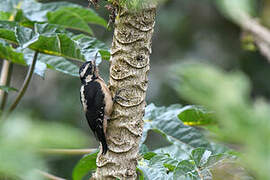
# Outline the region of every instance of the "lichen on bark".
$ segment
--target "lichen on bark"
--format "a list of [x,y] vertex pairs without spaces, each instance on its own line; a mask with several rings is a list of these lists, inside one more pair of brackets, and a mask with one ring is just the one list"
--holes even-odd
[[114,110],[108,123],[107,136],[106,134],[109,151],[104,155],[99,152],[97,159],[97,170],[93,175],[93,179],[98,179],[102,180],[107,179],[136,179],[137,175],[136,172],[137,161],[139,157],[139,144],[143,128],[143,118],[145,106],[145,99],[148,81],[147,75],[150,68],[151,41],[155,22],[155,17],[156,11],[155,6],[148,7],[136,12],[130,12],[122,9],[115,21],[114,27],[115,26],[111,50],[110,69],[110,79],[109,84],[113,95],[115,95],[116,91],[120,90],[119,97],[114,105]]

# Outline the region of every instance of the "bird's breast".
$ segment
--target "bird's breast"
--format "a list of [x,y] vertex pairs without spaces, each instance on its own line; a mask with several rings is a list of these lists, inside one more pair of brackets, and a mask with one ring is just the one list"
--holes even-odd
[[104,94],[104,95],[105,111],[104,109],[105,113],[105,115],[109,117],[110,116],[112,112],[113,106],[112,96],[110,91],[105,83],[102,79],[97,79],[96,81],[101,85],[102,91]]

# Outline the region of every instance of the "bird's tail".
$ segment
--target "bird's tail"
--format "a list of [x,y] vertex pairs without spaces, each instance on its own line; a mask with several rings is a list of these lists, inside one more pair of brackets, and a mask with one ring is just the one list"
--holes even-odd
[[100,131],[98,133],[98,138],[102,145],[102,154],[106,154],[106,153],[108,150],[108,148],[106,140],[105,134],[103,130],[104,129],[100,129]]

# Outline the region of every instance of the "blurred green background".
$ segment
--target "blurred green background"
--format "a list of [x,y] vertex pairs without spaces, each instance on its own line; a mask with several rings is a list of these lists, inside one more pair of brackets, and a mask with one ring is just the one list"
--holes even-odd
[[[264,97],[268,102],[270,97],[270,85],[269,81],[270,73],[270,63],[256,50],[250,51],[244,50],[241,38],[243,36],[241,28],[229,20],[224,17],[216,7],[212,0],[167,0],[158,8],[154,35],[152,44],[151,67],[149,74],[149,85],[147,93],[147,103],[153,103],[159,106],[165,106],[176,103],[183,104],[193,104],[193,102],[182,100],[172,86],[172,67],[178,66],[182,62],[186,61],[203,62],[218,66],[226,71],[239,70],[245,73],[251,82],[251,94],[252,98],[259,97]],[[34,119],[40,119],[47,122],[56,122],[69,124],[83,130],[89,137],[88,148],[96,148],[98,144],[88,126],[81,108],[79,97],[80,79],[52,71],[48,71],[43,79],[35,74],[28,90],[16,110],[18,112],[27,113]],[[70,156],[63,157],[54,156],[48,159],[51,169],[50,173],[64,175],[70,180],[72,169],[81,156],[69,157]],[[260,0],[256,9],[256,16],[260,17],[260,20],[263,25],[270,27],[270,1],[264,0]],[[25,76],[27,69],[20,66],[15,65],[13,71],[14,75],[11,81],[11,86],[19,88]],[[96,37],[110,46],[112,39],[113,29],[107,30],[100,27],[93,27]],[[103,61],[100,66],[101,75],[107,82],[109,70],[109,62]],[[102,5],[96,11],[103,17],[108,20],[108,13]],[[88,6],[87,0],[71,0],[84,6]],[[160,138],[152,134],[148,139]],[[15,93],[10,93],[11,100],[14,98]],[[149,143],[150,147],[159,145]]]

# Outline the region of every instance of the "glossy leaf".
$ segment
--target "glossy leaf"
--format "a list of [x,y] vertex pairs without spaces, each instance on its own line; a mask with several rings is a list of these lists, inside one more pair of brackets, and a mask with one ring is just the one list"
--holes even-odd
[[89,34],[93,34],[92,30],[91,29],[88,25],[88,23],[97,24],[101,25],[105,27],[106,27],[106,21],[102,18],[97,15],[93,10],[80,7],[63,7],[53,12],[49,12],[47,13],[48,21],[49,23],[62,25],[67,28],[73,29],[89,33]]
[[96,64],[98,64],[100,63],[102,59],[107,60],[109,60],[110,56],[110,53],[108,47],[103,43],[95,38],[90,37],[82,34],[75,36],[72,37],[72,40],[76,42],[80,48],[82,53],[87,61],[92,60],[94,59],[97,53],[99,53],[96,60]]
[[7,21],[0,21],[0,38],[10,42],[18,44],[18,43],[15,32],[20,30],[24,31],[26,28],[18,26],[16,23]]
[[[38,69],[42,72],[39,73],[37,73],[43,77],[46,69],[48,68],[54,70],[73,76],[78,76],[79,69],[78,66],[67,60],[65,58],[59,57],[43,54],[39,54],[36,65],[35,70],[36,72]],[[34,52],[34,51],[27,49],[26,49],[22,51],[26,60],[31,62],[33,58]]]
[[[215,111],[215,116],[222,128],[220,128],[219,133],[223,140],[230,143],[239,144],[244,147],[245,155],[241,157],[246,164],[255,174],[257,179],[269,179],[270,175],[269,170],[266,166],[261,166],[270,155],[270,148],[264,144],[268,143],[270,128],[269,119],[270,115],[269,111],[270,107],[268,103],[262,99],[254,101],[257,103],[252,103],[250,96],[250,83],[247,77],[242,72],[228,72],[210,65],[195,63],[197,64],[182,64],[176,72],[175,75],[179,76],[179,82],[175,84],[175,88],[180,94],[184,98],[195,103],[201,104]],[[264,152],[263,154],[258,152]]]
[[28,47],[33,50],[43,53],[57,56],[61,56],[67,58],[80,61],[91,60],[96,56],[96,53],[102,52],[102,56],[98,56],[97,60],[97,64],[101,62],[101,58],[108,58],[106,53],[103,52],[107,51],[108,53],[108,49],[105,44],[92,37],[87,36],[83,35],[74,35],[65,31],[58,26],[47,24],[35,24],[34,33],[30,28],[26,28],[18,25],[16,22],[0,21],[0,38],[6,40],[15,44],[18,44],[24,48]]
[[201,106],[197,106],[193,105],[191,106],[187,106],[181,109],[181,111],[179,115],[178,116],[185,125],[195,126],[198,125],[207,125],[213,123],[214,123],[213,112],[211,112],[207,110]]
[[0,40],[0,59],[3,59],[11,61],[14,63],[16,63],[22,65],[26,65],[26,61],[25,61],[23,53],[17,52],[16,50],[6,43]]
[[94,152],[96,153],[93,153],[86,155],[81,159],[80,160],[76,165],[74,169],[72,174],[73,180],[82,180],[82,178],[88,174],[91,171],[95,170],[97,168],[96,164],[96,160],[98,152]]
[[52,12],[57,10],[62,7],[65,6],[77,7],[79,5],[72,4],[74,3],[64,2],[55,2],[45,3],[41,3],[35,0],[23,0],[21,7],[25,15],[29,20],[34,21],[41,22],[45,22],[47,21],[47,17],[46,16],[48,12]]
[[63,8],[53,12],[48,12],[47,16],[48,18],[48,22],[54,24],[62,25],[63,27],[81,31],[87,33],[91,35],[93,34],[93,32],[92,30],[80,15],[75,12]]
[[195,170],[195,167],[193,163],[188,160],[186,160],[179,162],[179,163],[175,169],[174,174],[173,176],[175,180],[179,179],[180,180],[195,180],[199,178],[198,174]]
[[85,22],[92,24],[95,24],[100,25],[106,28],[107,26],[107,22],[102,18],[96,14],[93,10],[89,8],[75,7],[65,7],[61,9],[64,9],[77,14],[82,18],[83,18]]
[[148,152],[144,154],[143,157],[144,159],[149,160],[158,154],[154,153],[155,152]]
[[184,125],[180,120],[178,117],[178,115],[181,110],[181,106],[179,105],[173,105],[167,108],[163,107],[156,107],[155,105],[151,104],[146,107],[144,119],[145,120],[144,129],[143,135],[141,140],[142,144],[146,139],[147,133],[150,129],[154,130],[158,130],[157,132],[163,133],[161,134],[166,137],[167,136],[173,137],[175,141],[180,141],[191,147],[210,147],[209,143],[203,136],[200,132],[200,131],[192,127]]
[[143,160],[138,162],[138,168],[143,172],[144,178],[146,180],[155,180],[164,179],[168,179],[167,170],[162,164],[157,164],[149,165],[149,161]]
[[[79,69],[76,65],[65,59],[61,57],[56,57],[48,55],[43,54],[39,54],[35,68],[34,72],[42,77],[44,77],[45,71],[47,68],[61,72],[70,75],[74,76],[78,76],[78,69]],[[0,41],[0,58],[12,61],[14,63],[26,66],[31,64],[33,59],[34,53],[35,52],[28,49],[22,50],[23,51],[17,50],[17,51],[5,43]]]
[[38,60],[38,61],[46,64],[47,66],[47,68],[61,72],[72,76],[78,77],[79,71],[79,67],[71,62],[61,57],[55,57],[47,55],[41,55],[41,56]]
[[207,162],[212,153],[210,152],[212,151],[209,151],[203,148],[196,148],[198,149],[194,149],[191,153],[191,156],[194,161],[196,166],[199,167],[203,167]]
[[160,179],[187,180],[185,179],[199,180],[203,179],[212,180],[213,175],[212,171],[216,168],[222,167],[223,163],[235,163],[235,159],[232,155],[226,154],[221,154],[211,155],[211,152],[203,148],[197,148],[192,150],[192,152],[185,152],[189,154],[184,160],[175,159],[166,153],[159,153],[154,156],[150,159],[141,159],[138,164],[138,168],[142,171],[145,179]]
[[187,144],[177,140],[175,138],[169,137],[167,135],[168,141],[172,143],[171,145],[160,148],[154,150],[155,153],[162,154],[167,154],[171,157],[179,161],[185,160],[189,158],[190,154],[193,149],[194,148]]

